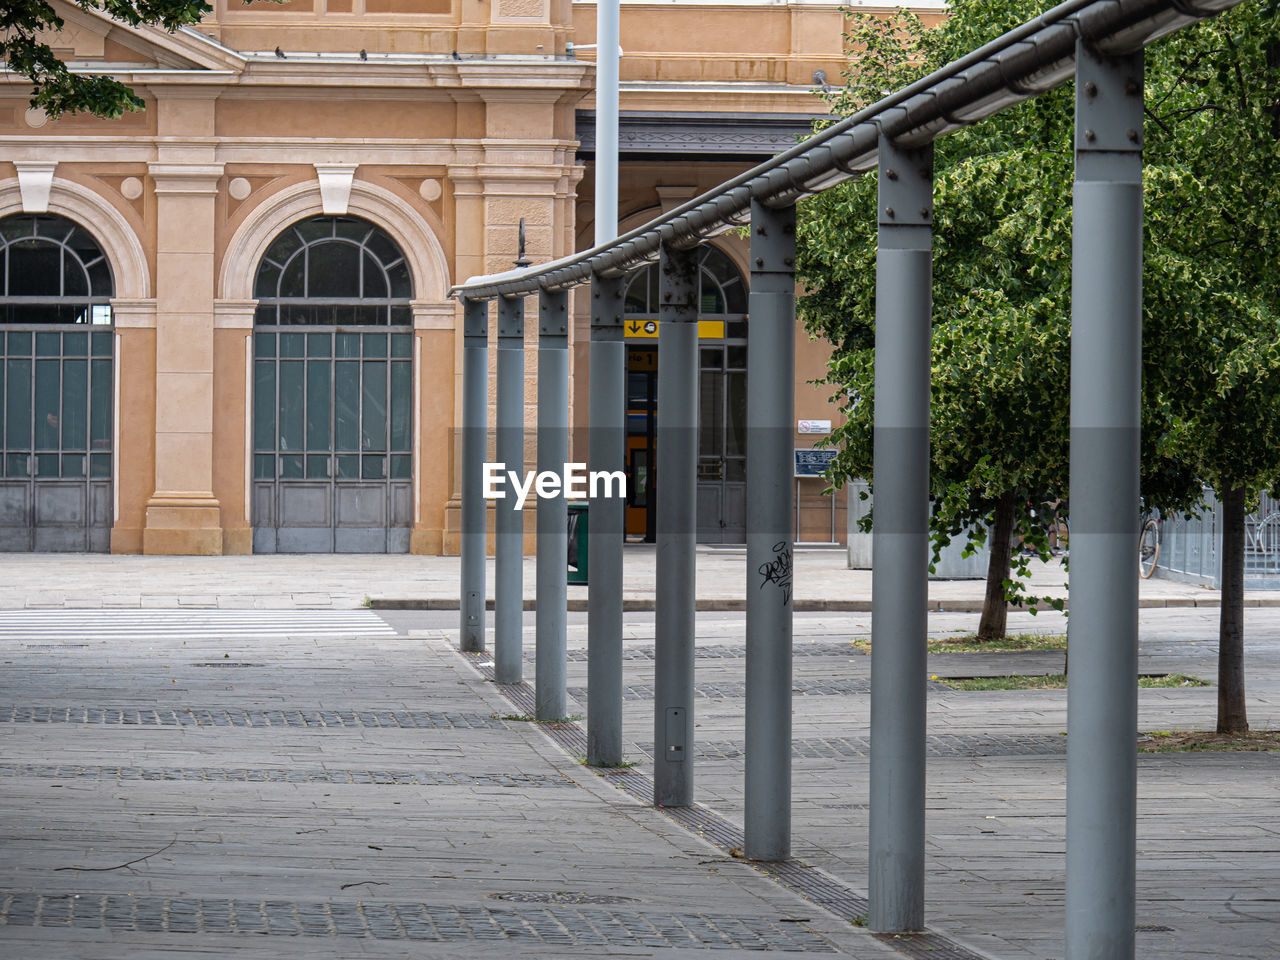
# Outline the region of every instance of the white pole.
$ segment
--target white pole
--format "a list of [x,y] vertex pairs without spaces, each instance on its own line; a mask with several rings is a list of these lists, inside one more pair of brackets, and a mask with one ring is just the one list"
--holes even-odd
[[597,0],[597,62],[595,184],[595,246],[614,240],[617,235],[618,179],[619,56],[620,52],[619,21],[619,0]]

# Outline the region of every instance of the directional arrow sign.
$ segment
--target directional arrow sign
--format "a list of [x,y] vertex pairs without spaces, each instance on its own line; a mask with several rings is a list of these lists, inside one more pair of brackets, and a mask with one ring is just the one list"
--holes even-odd
[[629,339],[656,339],[658,335],[658,322],[654,320],[640,321],[632,320],[625,323],[625,336]]

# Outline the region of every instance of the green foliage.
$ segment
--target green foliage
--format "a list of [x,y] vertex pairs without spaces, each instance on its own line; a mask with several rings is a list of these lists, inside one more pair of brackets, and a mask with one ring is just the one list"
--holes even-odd
[[[126,111],[142,109],[143,102],[128,86],[108,76],[74,74],[55,55],[47,41],[49,32],[63,29],[64,21],[46,0],[10,0],[0,6],[0,49],[7,61],[8,69],[30,80],[33,88],[30,106],[42,108],[53,119],[64,113],[87,113],[105,117],[118,117]],[[185,25],[195,24],[212,9],[204,0],[74,0],[84,10],[100,10],[129,25],[153,24],[172,32]]]
[[[1280,232],[1280,27],[1266,3],[1248,0],[1233,10],[1159,42],[1148,50],[1144,302],[1143,492],[1148,504],[1168,511],[1195,507],[1201,482],[1245,486],[1253,495],[1280,479],[1280,274],[1274,263]],[[1048,542],[1034,509],[1067,494],[1068,458],[1073,85],[1068,84],[937,142],[935,155],[934,318],[932,353],[932,527],[936,548],[971,525],[986,525],[1001,494],[1015,494],[1015,534],[1047,560]],[[872,475],[876,176],[869,175],[819,195],[800,209],[798,270],[808,290],[797,309],[811,332],[835,344],[827,381],[840,387],[847,421],[831,438],[838,451],[831,476],[835,482]],[[1044,11],[1046,3],[955,0],[946,23],[926,33],[912,15],[849,14],[850,63],[844,89],[832,93],[832,111],[845,116]]]

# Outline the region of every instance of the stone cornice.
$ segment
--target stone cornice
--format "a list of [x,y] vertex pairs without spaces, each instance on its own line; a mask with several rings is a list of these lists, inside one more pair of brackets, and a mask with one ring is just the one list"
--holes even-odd
[[216,194],[219,180],[223,173],[223,164],[192,164],[150,163],[147,171],[154,182],[156,194],[209,195]]
[[[817,114],[669,113],[623,111],[619,118],[619,147],[621,156],[629,158],[675,156],[687,158],[693,153],[721,157],[770,157],[795,145],[798,135],[810,133]],[[595,112],[578,111],[576,128],[580,143],[578,157],[595,156]]]

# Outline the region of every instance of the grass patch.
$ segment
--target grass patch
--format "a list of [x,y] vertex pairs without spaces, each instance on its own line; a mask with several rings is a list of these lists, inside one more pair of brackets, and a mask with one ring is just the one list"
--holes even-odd
[[1150,753],[1216,751],[1265,751],[1280,750],[1280,731],[1251,731],[1241,734],[1221,734],[1210,731],[1170,731],[1161,730],[1146,732],[1147,739],[1138,743],[1139,752]]
[[[1068,677],[1064,674],[1044,675],[1012,675],[981,677],[958,677],[952,678],[933,676],[932,679],[956,690],[971,691],[1019,690],[1030,689],[1066,689]],[[1138,687],[1145,688],[1202,687],[1210,685],[1201,679],[1183,674],[1169,674],[1165,675],[1139,676]]]
[[[1066,649],[1067,637],[1062,634],[1048,634],[1026,633],[1010,634],[1001,640],[979,641],[975,633],[965,633],[946,637],[930,637],[927,641],[927,648],[929,653],[1000,653],[1032,650],[1059,651]],[[871,648],[870,638],[854,638],[853,645],[864,652],[869,652]]]

